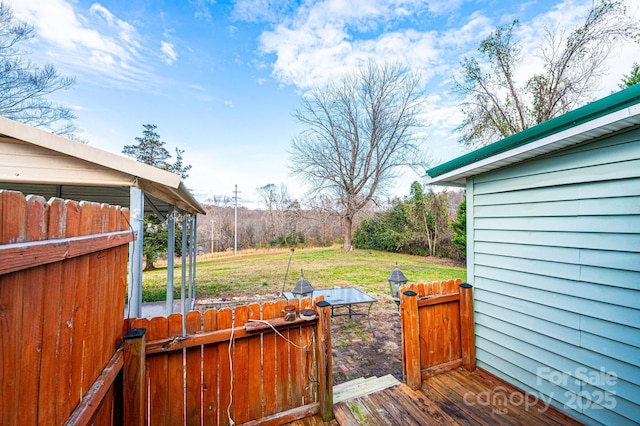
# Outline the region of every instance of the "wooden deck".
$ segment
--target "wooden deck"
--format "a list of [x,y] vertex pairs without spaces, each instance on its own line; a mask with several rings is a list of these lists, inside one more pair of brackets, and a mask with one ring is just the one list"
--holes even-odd
[[334,414],[339,425],[431,425],[442,424],[477,425],[581,425],[582,423],[528,394],[481,370],[472,373],[463,369],[456,369],[430,378],[425,381],[420,391],[414,391],[405,384],[396,385],[385,389],[339,402],[334,405]]

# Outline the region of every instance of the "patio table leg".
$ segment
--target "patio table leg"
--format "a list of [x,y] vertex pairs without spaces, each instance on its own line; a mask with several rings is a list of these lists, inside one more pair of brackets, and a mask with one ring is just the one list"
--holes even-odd
[[370,303],[369,306],[367,313],[367,317],[370,329],[372,333],[372,335],[374,339],[376,338],[374,330],[371,324],[370,316],[370,312],[373,305],[373,303]]

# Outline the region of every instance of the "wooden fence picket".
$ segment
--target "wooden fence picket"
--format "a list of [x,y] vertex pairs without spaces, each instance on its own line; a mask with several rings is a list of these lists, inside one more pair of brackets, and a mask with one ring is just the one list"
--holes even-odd
[[[170,395],[167,384],[169,379],[168,376],[168,357],[147,357],[148,389],[150,393],[147,395],[147,399],[150,403],[149,424],[163,424],[165,417],[165,412],[163,407],[168,407],[170,399],[175,396]],[[147,341],[162,339],[168,337],[168,319],[165,317],[157,317],[151,319],[148,324],[147,333]],[[136,323],[134,327],[139,327],[143,326]]]
[[[241,424],[247,421],[249,409],[248,403],[249,381],[249,354],[248,339],[241,339],[234,342],[233,373],[233,408],[232,412],[234,421]],[[237,329],[244,327],[248,320],[248,306],[239,306],[235,308],[234,319],[234,327]]]
[[[168,353],[168,361],[167,370],[168,368],[167,381],[168,403],[165,409],[166,420],[167,424],[172,424],[177,425],[183,423],[185,418],[184,393],[184,367],[183,350]],[[182,314],[175,313],[168,316],[168,336],[182,336],[183,325]],[[161,406],[156,409],[162,409]]]
[[[219,406],[218,425],[229,425],[229,416],[232,412],[230,405],[231,401],[231,365],[229,359],[229,352],[233,357],[233,346],[231,341],[217,343],[219,355]],[[218,313],[218,330],[228,329],[232,327],[232,311],[228,308],[223,308]]]
[[[247,366],[249,378],[247,399],[248,405],[248,419],[257,419],[263,416],[262,410],[263,404],[263,372],[262,368],[263,362],[262,343],[262,339],[259,334],[248,339],[248,364]],[[261,320],[261,312],[260,305],[255,303],[248,306],[249,314],[249,320]]]
[[[289,329],[289,342],[283,342],[283,344],[287,346],[289,351],[289,372],[290,376],[289,383],[289,400],[290,404],[289,408],[297,407],[302,405],[302,393],[301,384],[302,380],[301,376],[303,372],[301,368],[301,351],[295,346],[300,346],[300,327],[294,327]],[[288,302],[295,307],[297,312],[299,312],[299,299],[293,299]]]
[[[276,383],[277,381],[276,370],[276,343],[277,337],[275,333],[272,333],[263,335],[263,378],[264,400],[264,416],[269,416],[277,413]],[[263,319],[267,321],[277,317],[277,302],[265,302],[263,305]]]
[[[277,411],[280,412],[287,410],[289,406],[290,397],[288,393],[290,380],[289,355],[288,350],[289,348],[284,339],[288,339],[289,335],[289,330],[284,330],[280,332],[282,336],[277,336],[276,341],[276,403]],[[282,312],[287,304],[287,302],[283,300],[278,302],[276,306],[277,312]]]
[[[218,390],[219,352],[218,344],[204,346],[203,361],[203,365],[208,367],[203,369],[203,423],[207,425],[217,424],[220,410],[218,398],[219,394]],[[204,312],[203,327],[203,332],[208,332],[217,330],[217,310],[208,310]]]
[[[201,383],[202,361],[202,346],[195,347],[186,349],[186,371],[186,424],[191,425],[200,424],[201,412]],[[200,311],[189,311],[186,316],[186,332],[189,334],[194,334],[201,331],[201,326],[202,320]]]
[[[39,400],[45,403],[36,405],[29,404],[20,410],[20,417],[26,421],[30,418],[40,418],[47,422],[55,422],[55,404],[46,404],[54,396],[55,388],[55,364],[57,360],[52,357],[44,357],[41,364],[39,353],[55,354],[55,336],[50,335],[56,331],[53,327],[44,327],[44,318],[56,320],[46,309],[59,300],[60,279],[54,276],[50,285],[45,285],[47,276],[51,272],[51,268],[46,266],[40,266],[29,271],[28,279],[23,282],[24,299],[22,302],[26,310],[30,305],[36,308],[22,318],[22,335],[32,337],[24,340],[19,368],[20,374],[20,388],[19,400],[21,404],[33,396],[30,392],[33,389],[40,389],[38,396]],[[26,231],[26,241],[40,241],[46,239],[46,204],[44,198],[30,195],[26,197],[26,220],[24,224]],[[48,310],[55,314],[57,305]],[[49,334],[43,338],[43,333]]]
[[[315,363],[315,352],[312,345],[313,341],[313,329],[310,327],[301,327],[301,331],[300,346],[306,348],[301,352],[302,358],[303,373],[301,382],[302,404],[304,405],[317,400],[316,386],[312,378],[317,377],[317,373],[314,369]],[[311,298],[307,298],[302,300],[300,307],[301,310],[313,308],[313,302]]]

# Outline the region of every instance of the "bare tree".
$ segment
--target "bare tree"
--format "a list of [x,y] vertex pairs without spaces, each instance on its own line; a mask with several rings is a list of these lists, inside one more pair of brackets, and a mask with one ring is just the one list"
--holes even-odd
[[373,62],[323,88],[315,90],[302,99],[302,107],[295,112],[293,117],[307,128],[292,141],[290,167],[293,174],[302,178],[311,188],[311,196],[328,196],[336,200],[339,214],[344,224],[344,249],[350,250],[354,216],[396,177],[401,167],[424,166],[419,140],[412,130],[422,125],[419,118],[423,96],[419,77],[398,64],[377,64]]
[[29,53],[20,47],[21,43],[26,43],[35,36],[35,28],[30,24],[18,21],[14,16],[12,10],[7,4],[0,2],[0,115],[36,127],[43,127],[56,133],[77,139],[74,133],[76,129],[72,122],[76,117],[68,107],[57,105],[48,100],[47,96],[54,92],[70,88],[76,81],[72,78],[61,76],[53,65],[46,65],[42,67],[35,64],[25,57]]
[[590,100],[605,69],[604,63],[614,47],[620,43],[637,37],[640,25],[628,17],[622,0],[600,0],[592,6],[582,25],[568,34],[552,29],[546,29],[546,39],[538,54],[544,67],[544,71],[531,77],[522,85],[516,81],[515,74],[521,59],[521,45],[515,38],[515,30],[519,24],[517,20],[499,27],[483,41],[478,49],[486,62],[481,64],[475,57],[465,57],[462,62],[462,78],[454,81],[454,91],[462,96],[462,110],[465,117],[458,129],[463,132],[459,142],[469,148],[483,146],[565,113]]
[[267,212],[269,221],[266,227],[268,234],[268,242],[273,243],[280,237],[286,238],[287,234],[294,228],[296,220],[295,211],[299,209],[299,203],[295,200],[291,198],[286,185],[282,184],[279,187],[274,184],[268,184],[264,186],[257,188],[257,191],[262,198]]

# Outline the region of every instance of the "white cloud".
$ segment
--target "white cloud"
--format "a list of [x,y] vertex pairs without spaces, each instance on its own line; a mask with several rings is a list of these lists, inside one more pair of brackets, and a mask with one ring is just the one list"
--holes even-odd
[[429,0],[428,3],[428,7],[430,12],[434,13],[439,15],[448,13],[456,10],[467,0]]
[[281,22],[271,31],[264,32],[260,39],[263,52],[277,55],[273,65],[273,74],[279,81],[305,89],[322,85],[339,75],[371,59],[398,60],[429,75],[442,64],[443,44],[461,43],[479,33],[477,28],[488,26],[488,20],[478,16],[474,16],[464,34],[452,34],[449,40],[443,39],[435,32],[410,29],[382,30],[394,21],[401,22],[427,12],[426,5],[419,1],[365,0],[328,0],[300,8],[293,18]]
[[33,24],[37,31],[37,41],[47,55],[55,57],[57,61],[68,66],[76,72],[83,72],[121,81],[144,81],[148,80],[142,53],[141,37],[135,26],[117,17],[101,4],[95,2],[89,9],[82,11],[76,2],[68,0],[8,0],[17,18]]
[[[371,58],[399,60],[421,73],[428,83],[424,119],[430,126],[423,131],[427,136],[426,146],[441,160],[446,161],[461,154],[455,129],[463,119],[457,99],[451,93],[451,79],[459,70],[462,57],[476,54],[480,42],[499,25],[510,22],[521,14],[531,16],[533,8],[542,6],[533,2],[523,3],[508,15],[498,16],[489,10],[455,14],[465,0],[446,0],[430,1],[426,6],[430,14],[441,14],[449,20],[445,29],[437,32],[425,26],[396,26],[394,20],[401,21],[405,15],[419,20],[425,13],[424,6],[410,1],[358,0],[328,0],[314,3],[306,3],[288,18],[277,22],[273,29],[262,34],[260,40],[263,53],[273,55],[272,74],[278,81],[305,90],[322,85]],[[556,2],[549,1],[547,8],[532,18],[522,20],[516,35],[522,43],[522,64],[517,70],[516,79],[522,84],[535,73],[541,71],[542,63],[535,53],[545,39],[545,28],[569,31],[581,23],[592,4],[590,0],[560,0]],[[598,96],[604,96],[615,90],[622,74],[629,72],[632,63],[640,58],[640,45],[627,44],[609,60],[611,72],[603,81],[603,87]],[[639,5],[630,13],[640,19]]]
[[439,35],[439,41],[443,48],[468,47],[472,46],[474,50],[477,48],[479,41],[485,37],[495,29],[495,23],[487,16],[477,11],[472,13],[460,27],[456,27],[444,32]]
[[191,6],[195,9],[194,16],[195,18],[207,20],[211,20],[211,14],[209,10],[209,6],[215,4],[215,0],[190,0]]
[[163,54],[164,61],[168,64],[171,65],[177,60],[178,55],[173,44],[165,41],[161,41],[161,51]]
[[[286,18],[281,19],[272,29],[263,33],[260,38],[262,52],[275,57],[272,62],[272,75],[281,83],[293,85],[303,90],[322,85],[370,59],[399,60],[423,74],[426,80],[438,85],[448,80],[458,71],[461,58],[466,55],[475,55],[480,42],[498,25],[510,22],[520,13],[530,12],[537,5],[530,2],[517,7],[510,15],[494,16],[489,11],[457,14],[457,26],[452,20],[444,31],[436,32],[426,27],[393,25],[409,15],[413,23],[426,13],[441,14],[447,18],[463,4],[465,0],[419,2],[408,0],[328,0],[304,4]],[[516,77],[523,82],[543,66],[535,53],[545,39],[545,28],[569,31],[582,22],[591,5],[591,0],[563,0],[547,6],[547,10],[527,21],[522,21],[516,33],[522,44],[522,64]],[[623,49],[625,69],[617,71],[620,75],[630,69],[633,57],[637,58],[638,47],[634,45]],[[254,6],[264,4],[263,0],[247,1]]]
[[281,10],[287,7],[286,1],[280,2],[273,2],[269,0],[236,0],[232,13],[232,18],[238,20],[249,22],[272,22],[278,18]]

